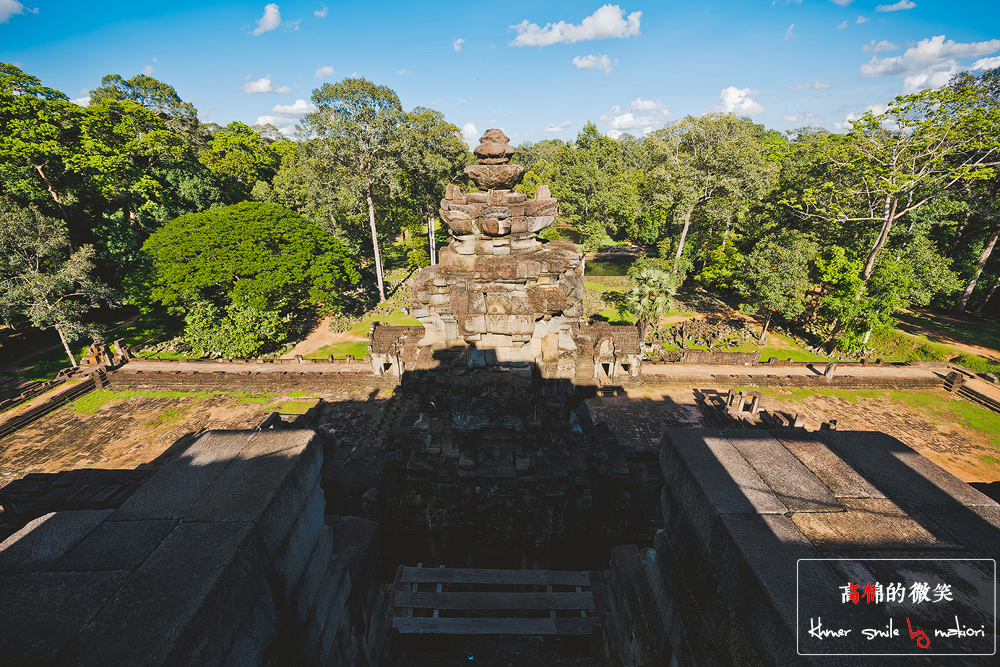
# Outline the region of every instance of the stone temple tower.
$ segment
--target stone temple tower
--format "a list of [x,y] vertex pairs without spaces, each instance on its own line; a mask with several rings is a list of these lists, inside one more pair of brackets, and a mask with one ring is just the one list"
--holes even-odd
[[439,264],[420,270],[413,291],[412,314],[424,325],[424,335],[417,346],[435,349],[470,346],[469,364],[477,367],[535,362],[544,377],[574,378],[577,373],[578,348],[576,340],[583,315],[583,258],[570,242],[538,240],[537,234],[556,220],[557,204],[546,185],[540,186],[533,200],[513,190],[523,177],[523,167],[508,163],[514,150],[501,130],[487,129],[474,153],[479,161],[465,170],[479,190],[464,195],[457,186],[449,185],[439,213],[449,227],[450,243],[440,251]]

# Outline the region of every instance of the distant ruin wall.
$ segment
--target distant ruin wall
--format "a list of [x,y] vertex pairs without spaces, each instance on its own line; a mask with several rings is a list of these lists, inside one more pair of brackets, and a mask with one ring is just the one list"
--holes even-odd
[[45,515],[0,544],[0,625],[0,665],[147,665],[378,664],[386,647],[387,610],[371,565],[378,562],[376,525],[355,517],[327,517],[320,482],[322,448],[315,433],[305,430],[207,432],[162,468],[118,510],[56,512]]
[[756,387],[813,388],[849,389],[944,389],[945,379],[937,377],[864,376],[836,375],[829,379],[822,375],[769,375],[747,374],[713,374],[710,381],[704,376],[693,376],[644,373],[638,379],[640,384],[651,386],[702,386],[739,388]]
[[730,365],[753,366],[758,364],[760,359],[760,352],[754,352],[743,353],[737,352],[724,352],[701,350],[689,350],[681,350],[681,364],[704,365]]
[[389,376],[374,377],[370,372],[370,367],[365,365],[360,372],[302,372],[294,371],[258,372],[229,369],[225,371],[132,371],[127,367],[107,375],[110,386],[191,388],[225,390],[251,390],[272,391],[277,388],[293,390],[326,391],[332,387],[363,386],[395,387],[400,378]]

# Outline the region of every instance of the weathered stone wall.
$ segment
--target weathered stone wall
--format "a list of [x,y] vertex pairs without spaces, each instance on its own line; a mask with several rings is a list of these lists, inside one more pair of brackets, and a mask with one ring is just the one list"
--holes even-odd
[[[661,445],[663,529],[654,539],[655,550],[643,554],[642,563],[670,649],[669,657],[679,665],[827,665],[837,658],[808,658],[797,652],[803,637],[796,641],[798,559],[883,557],[900,559],[993,558],[1000,550],[1000,505],[890,436],[876,432],[834,432],[669,429]],[[640,591],[631,591],[632,579],[613,575],[607,596],[618,605],[613,627],[633,627],[644,651],[621,649],[620,656],[662,655],[659,628],[634,623],[636,614],[651,607]],[[828,560],[805,583],[804,600],[821,594],[839,601],[839,588],[851,580],[878,580],[870,573]],[[907,614],[871,603],[859,611],[870,616],[867,627],[885,628],[888,614]],[[926,664],[919,659],[851,657],[851,664]],[[870,646],[861,635],[851,635],[844,645],[848,653],[870,653]],[[993,655],[962,658],[962,665],[993,665]],[[897,638],[898,653],[913,652],[910,637]],[[838,606],[830,604],[828,622],[837,623]],[[952,624],[950,609],[940,617],[941,628]],[[922,572],[909,565],[917,581]]]
[[153,387],[182,387],[212,389],[245,389],[272,390],[276,387],[291,390],[308,390],[321,391],[334,387],[357,385],[392,387],[398,385],[398,378],[390,376],[373,376],[366,363],[360,372],[310,372],[284,371],[266,372],[244,371],[200,371],[180,370],[134,371],[127,366],[108,375],[110,386]]
[[0,665],[130,665],[203,664],[207,665],[378,664],[386,644],[386,610],[373,569],[378,560],[376,526],[357,518],[324,518],[324,499],[320,485],[321,445],[312,430],[208,431],[162,469],[117,510],[58,512],[39,518],[0,545],[0,626]]
[[743,353],[737,352],[723,352],[707,350],[689,350],[681,350],[681,364],[705,365],[733,365],[752,366],[757,365],[760,359],[760,352],[754,352]]
[[697,386],[708,385],[714,387],[775,387],[853,389],[944,389],[945,380],[941,377],[913,377],[889,376],[881,377],[873,375],[860,376],[838,375],[828,378],[822,375],[732,374],[713,374],[710,381],[704,376],[664,375],[645,373],[638,378],[638,382],[643,385],[658,386],[668,384],[672,386]]

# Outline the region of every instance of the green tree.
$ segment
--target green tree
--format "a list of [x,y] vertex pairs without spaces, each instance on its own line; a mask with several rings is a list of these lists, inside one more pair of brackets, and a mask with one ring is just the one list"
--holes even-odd
[[644,342],[649,325],[657,323],[672,307],[673,297],[678,287],[676,277],[670,273],[653,268],[645,268],[632,278],[629,287],[625,293],[621,307],[636,318],[640,331],[640,340]]
[[70,253],[65,222],[42,214],[37,208],[20,208],[8,200],[0,200],[0,310],[8,322],[15,315],[26,316],[32,326],[42,329],[55,328],[73,367],[78,364],[69,344],[86,334],[99,340],[100,330],[84,321],[86,313],[100,301],[110,302],[114,300],[114,292],[93,276],[93,248],[85,245]]
[[344,293],[359,282],[354,262],[341,243],[312,223],[289,210],[273,204],[248,202],[179,217],[155,231],[143,245],[144,271],[135,275],[129,289],[133,299],[148,305],[156,301],[177,314],[188,316],[192,340],[205,341],[205,322],[217,322],[223,331],[212,352],[239,350],[272,348],[283,339],[272,333],[263,338],[258,331],[270,331],[280,322],[289,327],[294,319],[316,306],[332,311],[341,308],[348,297]]
[[[636,178],[625,161],[617,141],[601,134],[594,123],[587,122],[574,143],[560,146],[556,158],[557,174],[552,183],[552,195],[560,201],[560,215],[574,225],[584,237],[587,248],[591,250],[599,248],[605,238],[633,219],[640,209]],[[539,169],[542,160],[533,168]]]
[[805,294],[809,287],[809,265],[816,252],[816,245],[798,233],[792,232],[777,236],[769,237],[758,243],[752,252],[744,258],[733,280],[733,286],[745,301],[739,308],[749,314],[763,313],[765,318],[759,342],[763,344],[766,339],[766,333],[775,313],[789,320],[801,314],[804,309]]
[[[433,224],[439,202],[447,185],[462,176],[465,167],[474,162],[474,157],[462,139],[461,130],[456,126],[444,120],[443,113],[430,109],[418,107],[404,116],[403,137],[404,147],[401,158],[403,190],[407,194],[405,204],[426,216],[427,224]],[[426,251],[410,261],[411,265],[422,265],[424,256],[430,262],[430,254]]]
[[88,176],[111,207],[120,211],[123,223],[137,229],[141,226],[137,216],[140,211],[149,211],[157,201],[165,196],[164,183],[154,170],[177,166],[187,154],[187,149],[180,138],[165,127],[157,115],[132,101],[108,101],[90,108],[81,121],[82,150],[74,159],[72,168]]
[[45,204],[46,199],[55,206],[63,220],[69,220],[65,205],[67,182],[67,164],[78,151],[79,121],[85,110],[69,101],[64,93],[42,86],[38,78],[25,73],[12,64],[0,63],[0,192],[26,203]]
[[304,118],[299,128],[302,136],[311,139],[307,148],[313,156],[326,164],[338,166],[355,180],[358,187],[363,193],[368,213],[379,297],[381,302],[385,301],[382,264],[377,231],[374,190],[380,184],[391,188],[399,175],[403,132],[404,114],[397,95],[388,86],[378,86],[362,78],[348,78],[336,84],[326,84],[313,92],[311,99],[318,109]]
[[200,155],[199,160],[215,173],[227,187],[232,201],[238,201],[248,198],[258,182],[271,182],[280,167],[280,157],[264,139],[250,127],[235,120],[215,134]]
[[862,279],[863,257],[850,257],[842,247],[831,246],[821,252],[816,260],[817,277],[824,286],[820,314],[831,320],[838,320],[845,323],[836,341],[836,348],[852,353],[860,353],[864,348],[872,331],[891,329],[896,324],[895,313],[908,307],[928,305],[936,294],[953,292],[962,285],[951,268],[949,260],[941,255],[925,235],[917,234],[891,251],[881,254],[867,283]]
[[[905,216],[910,216],[933,200],[947,196],[961,183],[991,178],[994,165],[1000,164],[1000,137],[995,129],[1000,123],[1000,109],[983,108],[976,92],[964,87],[946,87],[898,97],[879,115],[870,110],[852,124],[852,129],[844,139],[828,137],[825,145],[826,179],[803,192],[799,200],[792,204],[803,218],[836,227],[852,224],[862,226],[868,245],[859,273],[861,285],[856,298],[860,300],[875,271],[880,254],[890,239],[895,223]],[[852,321],[846,310],[844,315],[835,318],[826,343],[831,346]]]
[[696,118],[690,116],[667,125],[664,129],[652,133],[646,138],[653,163],[650,178],[654,200],[674,209],[677,220],[682,226],[674,257],[674,272],[679,274],[686,241],[694,213],[712,203],[712,208],[702,212],[726,224],[739,212],[747,209],[751,203],[760,199],[774,187],[779,167],[769,156],[762,127],[732,114],[710,113]]
[[102,77],[101,86],[90,92],[90,106],[97,106],[109,101],[132,101],[157,115],[168,129],[182,137],[187,144],[193,146],[201,145],[203,136],[199,131],[199,123],[194,105],[183,100],[171,85],[144,74],[139,74],[127,80],[116,74]]

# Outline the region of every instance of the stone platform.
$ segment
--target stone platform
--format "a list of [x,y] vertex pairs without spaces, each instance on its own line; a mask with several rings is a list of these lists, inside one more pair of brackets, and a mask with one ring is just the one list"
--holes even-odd
[[[648,612],[661,615],[662,625],[645,629],[639,642],[649,654],[684,665],[760,665],[931,664],[916,656],[930,652],[916,646],[906,627],[908,617],[929,633],[935,651],[992,653],[995,645],[995,561],[947,559],[995,559],[1000,552],[1000,505],[887,434],[870,432],[669,429],[661,445],[663,530],[654,538],[655,550],[644,553],[644,572],[653,591],[652,598],[635,593],[618,607],[645,602]],[[954,598],[934,601],[842,603],[843,585],[899,581],[909,590],[914,582],[946,583]],[[985,629],[985,638],[938,637],[932,630],[954,628],[960,615],[962,625]],[[995,655],[926,658],[936,664],[994,665]],[[820,618],[827,629],[853,629],[841,637],[813,637],[807,630]],[[885,629],[891,621],[899,634],[868,640],[862,629]],[[896,656],[847,657],[874,652]],[[888,559],[907,559],[905,566]]]
[[378,583],[378,526],[358,517],[324,516],[325,504],[320,484],[321,439],[310,430],[273,431],[209,431],[177,455],[117,509],[54,512],[39,518],[0,544],[0,665],[282,665],[286,664],[379,665],[386,644],[387,608]]

